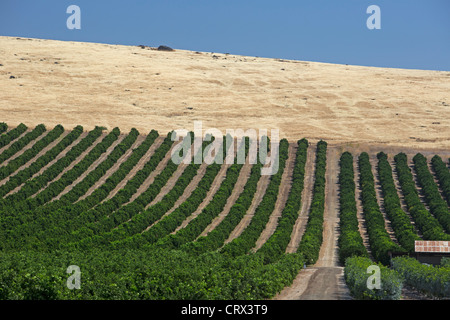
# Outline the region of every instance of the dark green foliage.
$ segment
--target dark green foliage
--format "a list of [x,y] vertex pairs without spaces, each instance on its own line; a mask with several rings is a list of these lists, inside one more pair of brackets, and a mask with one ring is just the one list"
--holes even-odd
[[[10,158],[14,155],[21,150],[32,141],[36,139],[43,134],[46,130],[45,125],[41,124],[34,129],[26,134],[21,138],[13,143],[4,151],[0,155],[0,165],[6,160]],[[55,129],[61,130],[59,132],[60,135],[63,130],[61,132],[62,126],[57,126]],[[0,179],[4,178],[3,172],[1,172]]]
[[442,189],[442,193],[447,202],[448,206],[450,206],[450,172],[446,165],[438,155],[434,155],[431,161],[433,170],[438,180],[440,188]]
[[7,131],[8,127],[8,125],[6,123],[2,122],[0,122],[0,134],[2,134]]
[[[47,253],[28,251],[9,253],[0,253],[0,299],[29,300],[54,300],[58,299],[71,300],[157,300],[165,299],[176,300],[238,300],[269,299],[292,282],[303,264],[302,257],[295,254],[285,255],[276,264],[264,265],[262,259],[254,255],[244,256],[235,259],[231,259],[217,253],[209,253],[199,256],[192,256],[182,251],[166,250],[125,250],[59,251]],[[70,265],[79,266],[81,272],[80,279],[80,289],[68,290],[67,281],[70,275],[65,272]]]
[[[40,157],[29,166],[25,168],[10,178],[6,184],[0,186],[0,196],[5,196],[9,192],[26,181],[35,174],[42,168],[50,162],[59,154],[66,148],[70,145],[80,136],[84,129],[80,126],[77,126],[76,128],[59,142],[59,143],[50,150]],[[58,132],[55,132],[55,136],[57,136]]]
[[338,243],[339,241],[339,258],[341,263],[344,264],[346,259],[349,257],[355,256],[368,257],[368,252],[364,245],[359,229],[359,224],[357,216],[357,212],[355,194],[355,187],[353,161],[353,157],[349,152],[345,152],[341,155],[340,162],[339,185],[340,223],[339,221],[340,229]]
[[[364,257],[351,257],[345,260],[344,277],[351,294],[355,299],[364,300],[399,300],[401,297],[403,282],[401,276],[395,271],[388,268],[380,263],[376,264],[368,258]],[[380,271],[380,288],[375,287],[369,289],[368,282],[372,282],[368,278],[375,272],[368,268],[376,269]]]
[[402,252],[405,250],[393,242],[390,237],[385,228],[385,221],[378,204],[376,196],[374,179],[368,154],[364,152],[360,154],[358,164],[359,164],[361,193],[363,206],[363,211],[369,237],[369,241],[371,248],[371,253],[376,260],[386,265],[389,263],[389,252]]
[[401,246],[410,253],[414,251],[415,241],[421,239],[417,235],[415,230],[407,214],[402,210],[396,187],[395,186],[392,174],[392,169],[387,159],[387,154],[380,152],[378,155],[379,162],[378,163],[378,174],[381,186],[383,197],[383,202],[387,217],[391,220],[391,225],[395,233],[396,238]]
[[[5,165],[0,168],[0,180],[4,179],[10,175],[34,157],[45,147],[54,140],[61,135],[64,130],[61,126],[57,126],[45,137],[38,142],[34,144],[32,148],[28,149],[23,153],[15,158],[11,160]],[[8,158],[15,154],[25,146],[29,142],[20,143],[22,139],[29,140],[34,140],[46,130],[44,125],[42,125],[37,127],[32,131],[27,134],[21,139],[15,143],[14,143],[1,155],[5,155],[4,159]]]
[[297,220],[300,208],[301,208],[301,198],[304,185],[305,167],[307,155],[307,150],[309,143],[305,138],[301,140],[297,141],[297,149],[293,174],[292,179],[292,184],[290,192],[281,216],[278,222],[276,229],[272,235],[258,251],[258,253],[264,255],[265,263],[271,263],[277,261],[280,256],[284,254],[289,243],[294,225]]
[[439,222],[448,235],[450,232],[450,213],[446,202],[442,197],[432,175],[428,169],[427,160],[422,154],[418,153],[413,157],[414,165],[414,169],[417,175],[418,184],[419,184],[425,197],[426,202],[430,210],[430,211]]
[[320,140],[317,145],[315,168],[315,179],[313,189],[313,195],[308,220],[305,231],[300,242],[297,252],[303,254],[307,263],[309,264],[313,264],[317,261],[323,238],[323,219],[325,199],[325,178],[327,154],[327,142]]
[[[157,210],[157,205],[150,208],[153,217],[150,216],[151,220],[146,222],[146,227],[151,226],[149,229],[142,233],[136,234],[131,237],[119,242],[112,244],[116,247],[125,245],[135,248],[150,245],[174,232],[182,223],[186,219],[194,212],[203,201],[212,185],[215,178],[219,172],[221,165],[213,163],[208,166],[205,174],[199,184],[196,190],[194,190],[187,200],[169,214],[161,218],[162,210]],[[196,234],[204,223],[219,213],[225,204],[234,184],[237,180],[242,165],[233,163],[227,171],[227,175],[219,189],[212,200],[212,204],[207,206],[203,211],[200,219],[192,225],[197,225],[194,230],[188,229],[193,232],[188,235],[185,230],[184,235],[192,238]],[[221,149],[223,153],[227,148],[222,145]],[[204,148],[208,147],[205,144]]]
[[[222,211],[229,197],[233,191],[236,182],[243,165],[241,164],[232,164],[227,170],[225,179],[211,201],[208,204],[188,225],[180,230],[175,234],[168,235],[160,239],[156,244],[158,246],[168,248],[177,248],[184,244],[195,240],[201,233]],[[244,193],[243,191],[236,203],[241,203]],[[250,198],[246,197],[247,203],[252,201]],[[253,181],[254,179],[249,178],[249,181]]]
[[444,233],[442,227],[439,222],[424,206],[419,197],[412,174],[407,163],[407,156],[403,153],[399,153],[394,158],[396,165],[398,179],[409,211],[414,220],[416,227],[422,232],[423,239],[428,240],[450,240],[450,236]]
[[22,123],[15,128],[0,136],[0,148],[1,148],[7,145],[12,141],[17,138],[22,134],[28,129],[28,127]]
[[[254,247],[259,236],[264,229],[274,208],[277,197],[282,175],[284,171],[286,160],[288,156],[288,149],[289,145],[286,139],[280,140],[279,151],[279,157],[275,157],[275,161],[278,161],[278,171],[270,177],[271,180],[261,201],[256,209],[250,223],[244,231],[236,238],[223,247],[221,252],[234,257],[248,253]],[[209,247],[216,249],[218,248],[217,243],[223,244],[227,239],[229,235],[239,223],[244,216],[250,204],[244,205],[238,202],[230,211],[223,221],[206,237],[201,238],[194,242],[185,245],[184,249],[190,252],[204,252]],[[256,189],[256,176],[253,181],[246,191],[253,196]],[[253,167],[252,176],[259,174],[255,171],[260,171],[260,168]]]
[[450,269],[445,266],[440,266],[424,265],[414,258],[408,257],[397,257],[392,259],[392,268],[396,271],[403,277],[404,281],[408,286],[412,287],[425,294],[434,298],[450,298]]
[[81,142],[74,146],[67,152],[65,156],[60,159],[48,168],[41,174],[29,180],[27,180],[18,192],[11,195],[6,198],[7,205],[13,205],[20,202],[34,194],[45,186],[54,179],[84,151],[99,137],[102,131],[99,127],[97,127],[89,133]]

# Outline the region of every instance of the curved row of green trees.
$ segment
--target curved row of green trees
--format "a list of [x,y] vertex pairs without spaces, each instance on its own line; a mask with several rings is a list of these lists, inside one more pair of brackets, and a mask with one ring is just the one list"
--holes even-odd
[[[291,283],[303,266],[317,262],[323,235],[327,157],[327,143],[321,140],[317,143],[312,202],[305,230],[296,253],[285,253],[300,211],[308,144],[307,139],[297,140],[292,186],[274,232],[256,253],[252,250],[270,218],[279,194],[289,152],[289,143],[284,139],[279,142],[279,171],[270,178],[267,189],[249,224],[239,236],[226,244],[232,232],[246,214],[254,198],[261,175],[261,162],[253,165],[245,186],[230,210],[217,226],[204,237],[199,236],[223,211],[242,172],[243,164],[234,164],[229,167],[211,201],[186,226],[180,227],[196,211],[207,195],[221,168],[220,164],[211,164],[201,173],[201,164],[190,163],[183,168],[169,160],[147,189],[136,195],[140,187],[169,153],[173,145],[170,132],[141,169],[131,175],[132,169],[142,160],[158,137],[157,131],[151,131],[140,144],[135,144],[140,133],[134,128],[123,138],[117,127],[98,141],[104,129],[97,127],[81,139],[82,127],[76,127],[43,155],[36,157],[43,149],[60,137],[64,129],[59,125],[37,141],[41,127],[23,134],[29,128],[13,129],[1,135],[0,140],[11,148],[2,149],[5,161],[30,143],[35,145],[8,163],[20,158],[27,163],[36,158],[28,167],[8,174],[9,180],[0,188],[0,299],[268,299]],[[346,265],[346,278],[356,297],[382,299],[398,298],[402,283],[409,277],[423,283],[428,279],[418,280],[425,273],[403,261],[393,271],[380,264],[383,282],[390,287],[381,292],[364,290],[368,266],[375,264],[369,260],[358,227],[355,193],[355,177],[352,154],[345,152],[340,157],[339,188],[340,219],[339,260]],[[375,190],[376,186],[368,154],[363,152],[358,159],[363,212],[369,236],[370,250],[375,260],[388,265],[390,251],[412,252],[414,240],[420,239],[407,214],[403,211],[386,154],[378,153],[377,173],[383,197],[381,202],[395,233],[399,246],[388,235]],[[414,158],[416,172],[431,213],[422,205],[406,161],[401,154],[396,157],[396,169],[408,209],[414,223],[424,238],[446,239],[445,219],[440,191],[435,184],[429,187],[432,177],[423,158],[418,155]],[[66,268],[70,265],[79,265],[83,275],[82,290],[73,292],[65,287]],[[436,158],[433,162],[433,170],[445,197],[448,168]],[[198,186],[180,206],[173,207],[195,177],[201,174]],[[177,170],[181,170],[179,178],[160,202],[152,203]],[[433,291],[432,295],[445,296],[446,287],[440,291]],[[86,195],[100,180],[105,178],[93,192]],[[129,176],[118,192],[110,194]],[[204,152],[209,143],[204,142],[199,152]],[[116,169],[105,179],[106,174],[114,165]],[[65,155],[49,164],[65,150]],[[249,147],[246,139],[245,150],[247,156]],[[439,276],[444,285],[447,278]]]

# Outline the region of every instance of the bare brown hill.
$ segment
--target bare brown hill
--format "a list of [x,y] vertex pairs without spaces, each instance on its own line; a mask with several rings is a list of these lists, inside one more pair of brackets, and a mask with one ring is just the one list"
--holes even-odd
[[61,123],[67,130],[81,123],[87,130],[101,124],[111,129],[117,126],[125,133],[133,127],[144,133],[154,128],[164,134],[172,129],[183,128],[193,130],[193,120],[202,120],[204,128],[214,127],[224,131],[228,129],[280,129],[280,136],[293,141],[305,137],[312,141],[322,138],[331,144],[340,143],[381,144],[385,146],[402,146],[425,149],[449,149],[450,143],[450,73],[445,71],[406,70],[239,56],[235,55],[177,50],[170,52],[142,49],[138,46],[129,46],[6,37],[0,37],[0,119],[13,127],[23,121],[30,127],[44,122],[48,127]]

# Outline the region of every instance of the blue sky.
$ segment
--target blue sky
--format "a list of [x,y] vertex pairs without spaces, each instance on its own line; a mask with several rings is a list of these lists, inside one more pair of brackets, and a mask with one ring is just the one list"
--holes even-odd
[[[132,0],[125,1],[80,0],[0,0],[0,35],[115,44],[157,46],[163,44],[179,49],[289,59],[371,66],[439,70],[450,71],[450,0],[312,0],[308,1],[294,0],[279,1],[257,0],[163,0],[156,1]],[[73,4],[81,8],[81,30],[69,30],[66,26],[66,20],[71,15],[66,13],[67,7]],[[381,8],[381,30],[369,30],[365,24],[369,16],[365,11],[372,4]]]

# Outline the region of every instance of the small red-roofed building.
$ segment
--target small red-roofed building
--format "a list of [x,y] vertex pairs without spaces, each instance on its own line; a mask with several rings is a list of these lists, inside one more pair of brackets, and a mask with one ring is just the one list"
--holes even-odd
[[450,241],[415,241],[415,255],[416,259],[423,263],[433,264],[434,265],[438,265],[443,257],[450,257]]

